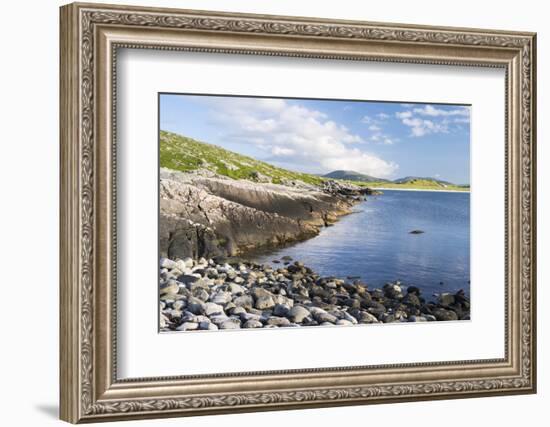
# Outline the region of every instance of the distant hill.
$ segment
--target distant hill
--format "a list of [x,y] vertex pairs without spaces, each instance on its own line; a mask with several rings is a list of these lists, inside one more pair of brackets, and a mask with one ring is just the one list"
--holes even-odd
[[442,180],[437,179],[432,177],[424,177],[408,176],[406,177],[397,179],[392,182],[399,184],[410,183],[412,183],[426,181],[428,181],[439,184],[443,186],[453,185],[455,185],[450,182]]
[[374,177],[354,171],[344,170],[337,170],[321,176],[325,178],[338,179],[348,181],[352,181],[358,185],[373,187],[374,188],[379,187],[401,189],[449,190],[462,191],[469,191],[470,185],[459,185],[446,181],[431,177],[425,177],[409,176],[392,180],[383,179]]
[[389,180],[378,178],[368,175],[353,171],[347,170],[336,170],[321,176],[325,177],[323,178],[339,179],[351,181],[368,182],[390,182]]

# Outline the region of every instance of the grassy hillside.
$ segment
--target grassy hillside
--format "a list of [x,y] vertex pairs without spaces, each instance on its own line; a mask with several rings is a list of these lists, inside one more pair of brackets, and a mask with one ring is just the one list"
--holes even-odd
[[254,180],[257,172],[271,179],[273,183],[279,183],[283,180],[299,180],[312,184],[319,184],[323,181],[322,177],[282,169],[264,162],[226,150],[220,147],[202,142],[170,132],[160,131],[160,166],[184,172],[199,169],[206,169],[221,175],[237,179],[245,179]]
[[[462,191],[469,191],[469,186],[460,186],[429,178],[408,177],[393,181],[379,179],[351,171],[335,171],[323,177],[309,174],[291,171],[271,165],[253,158],[235,153],[214,145],[202,142],[170,132],[160,131],[160,166],[174,170],[185,172],[200,169],[206,169],[221,175],[236,179],[258,180],[258,173],[271,179],[272,183],[280,183],[284,180],[300,180],[306,183],[317,185],[328,179],[332,179],[357,185],[375,188],[379,187],[401,189],[451,190]],[[360,180],[362,175],[364,180]]]
[[430,181],[434,182],[443,186],[450,185],[454,185],[450,182],[446,181],[435,178],[429,177],[408,176],[406,177],[397,179],[392,182],[400,184],[407,183],[413,183],[417,181],[421,182],[424,181]]

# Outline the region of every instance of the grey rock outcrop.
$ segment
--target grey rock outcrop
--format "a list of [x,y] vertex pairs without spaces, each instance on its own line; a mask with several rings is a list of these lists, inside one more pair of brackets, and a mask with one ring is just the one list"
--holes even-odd
[[350,197],[354,190],[363,195],[362,191],[335,183],[324,189],[303,183],[293,187],[277,184],[235,180],[201,171],[184,173],[161,168],[160,183],[160,254],[169,258],[190,258],[226,256],[235,256],[262,246],[278,246],[294,241],[306,239],[317,234],[322,226],[335,222],[339,216],[349,213],[356,200]]

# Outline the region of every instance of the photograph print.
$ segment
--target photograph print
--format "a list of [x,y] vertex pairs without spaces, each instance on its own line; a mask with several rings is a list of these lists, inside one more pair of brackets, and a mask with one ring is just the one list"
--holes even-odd
[[159,98],[159,332],[187,332],[308,327],[343,327],[470,320],[470,105],[231,96],[160,93]]

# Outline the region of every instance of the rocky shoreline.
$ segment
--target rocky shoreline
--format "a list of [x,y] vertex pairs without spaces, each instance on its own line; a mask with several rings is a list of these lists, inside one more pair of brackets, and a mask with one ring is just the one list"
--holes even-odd
[[400,282],[389,282],[380,289],[371,289],[359,280],[322,277],[300,262],[284,257],[279,261],[280,268],[246,262],[227,263],[219,259],[193,259],[189,257],[182,259],[160,258],[160,331],[184,331],[317,326],[347,326],[360,324],[470,320],[470,300],[461,289],[455,294],[443,293],[434,300],[426,300],[417,286],[404,287]]
[[320,185],[307,184],[301,181],[286,181],[274,184],[258,176],[256,181],[231,179],[205,170],[197,170],[185,173],[162,168],[160,176],[160,222],[159,233],[160,255],[169,258],[213,258],[218,256],[231,257],[261,248],[278,247],[316,236],[322,227],[333,224],[339,217],[350,213],[353,206],[374,191],[367,188],[328,181]]

